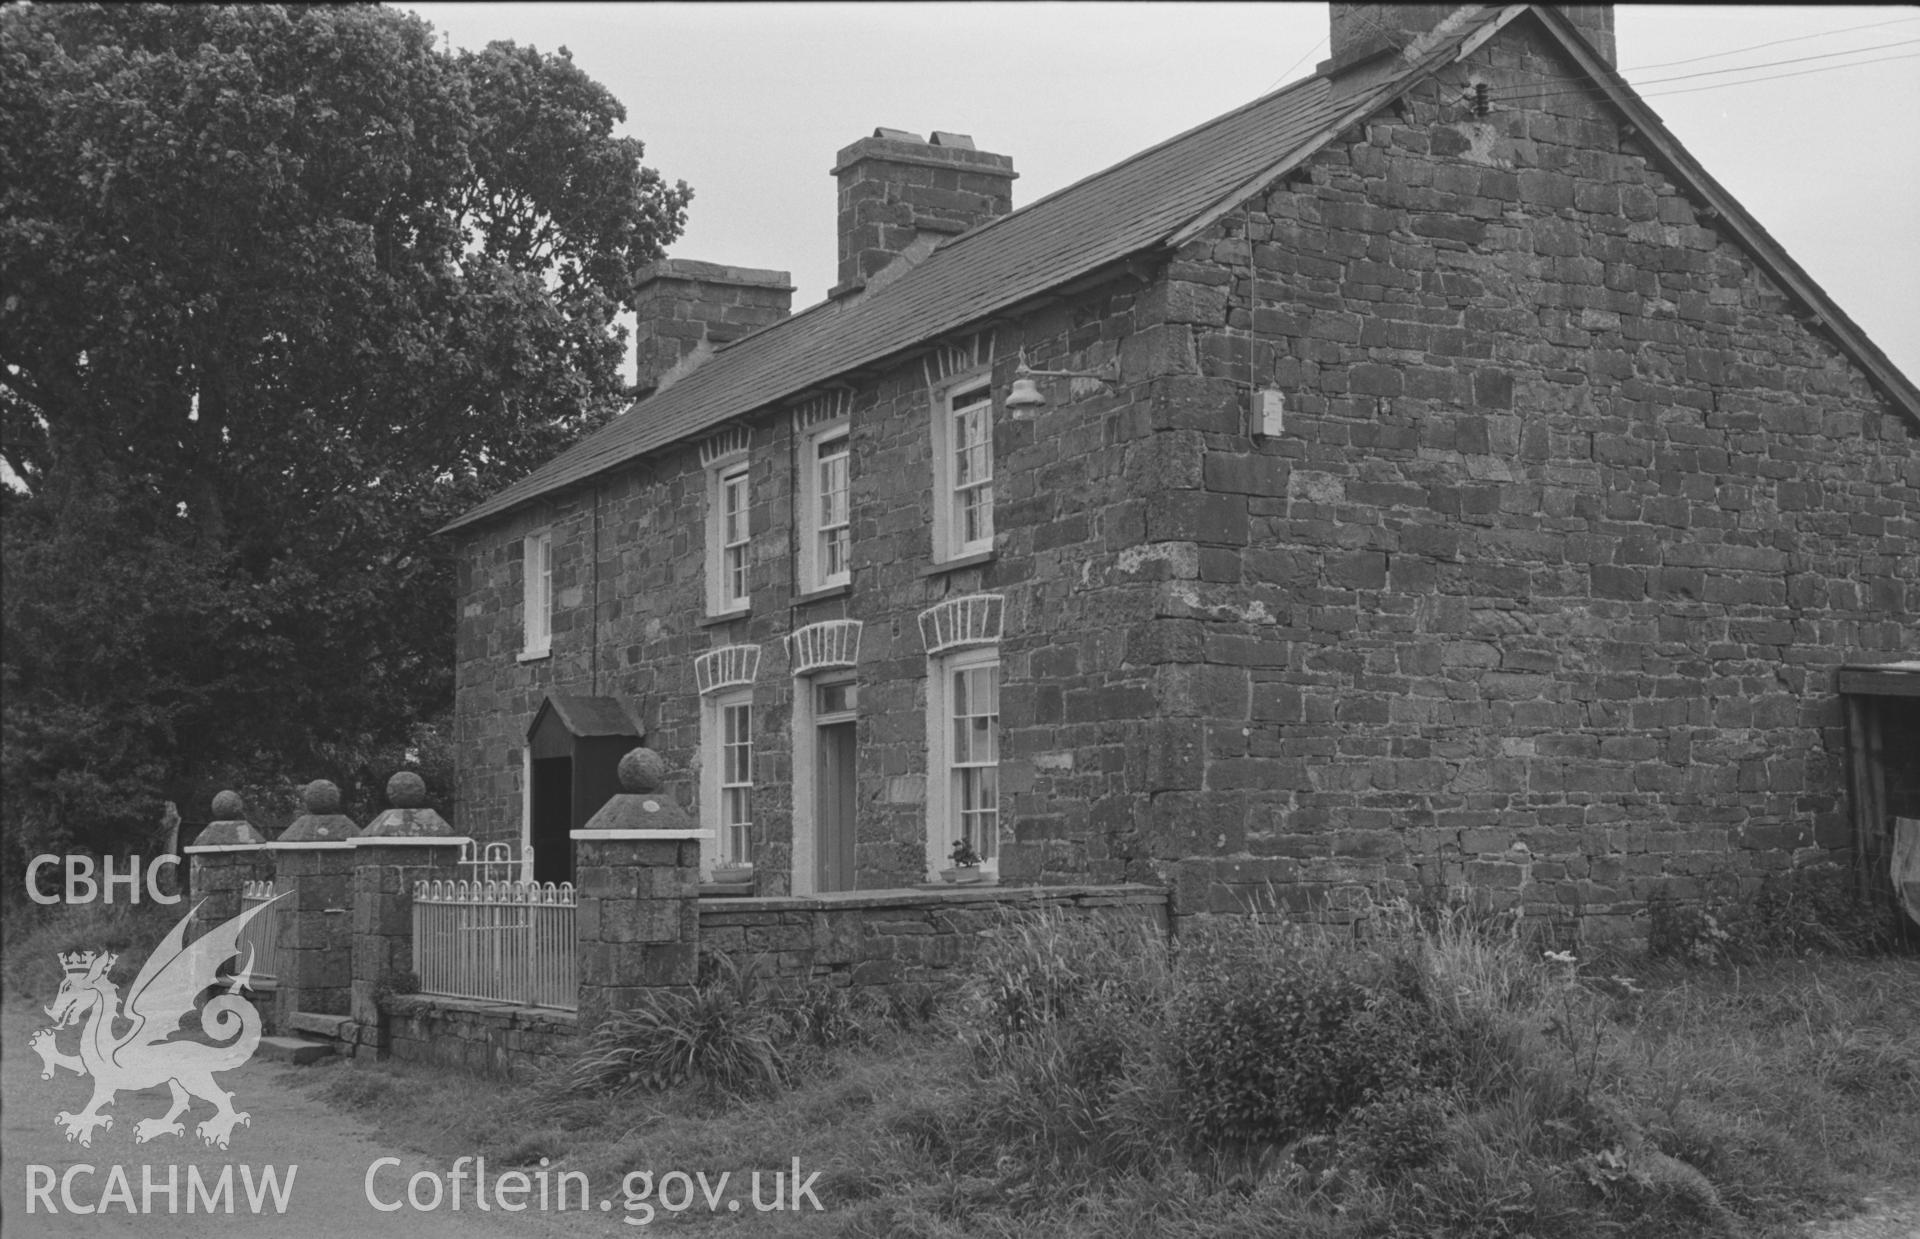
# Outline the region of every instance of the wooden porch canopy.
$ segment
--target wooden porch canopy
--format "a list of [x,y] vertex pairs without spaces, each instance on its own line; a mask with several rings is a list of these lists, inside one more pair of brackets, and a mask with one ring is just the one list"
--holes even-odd
[[621,756],[642,742],[647,732],[636,711],[616,697],[550,693],[537,711],[528,729],[528,744],[533,759],[571,758],[570,828],[579,828],[618,789],[617,766]]
[[1882,664],[1847,664],[1839,669],[1836,682],[1846,716],[1850,800],[1853,822],[1855,881],[1860,893],[1893,891],[1894,818],[1920,816],[1920,659]]

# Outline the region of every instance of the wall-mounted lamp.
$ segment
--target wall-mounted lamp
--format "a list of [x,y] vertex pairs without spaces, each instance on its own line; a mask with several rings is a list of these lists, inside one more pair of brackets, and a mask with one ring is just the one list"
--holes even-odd
[[1028,365],[1022,349],[1016,369],[1014,380],[1005,401],[1005,407],[1016,419],[1032,417],[1049,402],[1034,380],[1038,378],[1066,378],[1074,381],[1069,393],[1076,398],[1097,391],[1102,387],[1111,389],[1119,384],[1118,362],[1111,361],[1094,370],[1071,371],[1065,370],[1033,370]]

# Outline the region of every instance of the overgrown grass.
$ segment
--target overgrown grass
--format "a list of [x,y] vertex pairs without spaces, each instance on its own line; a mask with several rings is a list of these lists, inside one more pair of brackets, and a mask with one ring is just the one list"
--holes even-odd
[[[445,1088],[438,1073],[351,1064],[329,1070],[333,1097],[377,1114],[393,1133],[429,1151],[587,1170],[596,1183],[638,1168],[720,1171],[803,1165],[820,1171],[824,1215],[714,1219],[732,1232],[861,1236],[1534,1236],[1551,1239],[1609,1236],[1798,1235],[1799,1220],[1908,1177],[1920,1157],[1920,968],[1912,957],[1802,954],[1612,959],[1552,949],[1515,919],[1384,908],[1364,942],[1248,919],[1191,927],[1176,945],[1142,923],[1039,918],[1008,921],[928,1025],[924,993],[883,1010],[825,986],[779,990],[718,972],[685,1006],[660,1005],[557,1077],[497,1089]],[[716,1020],[771,1050],[738,1078],[684,1050]],[[673,1046],[684,1069],[634,1071],[642,1028]]]
[[1854,896],[1852,874],[1838,866],[1823,864],[1766,876],[1757,888],[1744,894],[1718,895],[1690,905],[1657,896],[1649,904],[1648,954],[1655,959],[1678,959],[1700,964],[1741,963],[1807,954],[1866,956],[1920,948],[1920,928],[1897,911],[1887,896],[1865,901]]
[[21,902],[8,903],[4,915],[4,979],[6,996],[43,1004],[50,1001],[65,977],[57,958],[64,953],[93,950],[119,954],[112,976],[123,984],[135,977],[150,952],[186,913],[186,904],[164,905],[145,900],[138,904],[92,904],[43,907]]

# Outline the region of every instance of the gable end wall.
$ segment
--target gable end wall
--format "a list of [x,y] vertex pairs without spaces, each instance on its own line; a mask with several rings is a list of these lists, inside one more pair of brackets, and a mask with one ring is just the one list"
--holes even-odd
[[1167,301],[1188,307],[1201,374],[1224,390],[1271,384],[1288,395],[1285,435],[1254,443],[1230,415],[1164,447],[1199,464],[1195,503],[1246,495],[1245,540],[1207,574],[1167,583],[1166,647],[1174,670],[1207,684],[1203,751],[1180,786],[1152,792],[1145,814],[1156,832],[1214,842],[1176,864],[1182,912],[1243,907],[1273,884],[1293,906],[1340,909],[1383,887],[1474,888],[1491,903],[1584,918],[1590,932],[1624,931],[1655,890],[1686,898],[1740,886],[1848,843],[1843,730],[1832,675],[1839,663],[1920,653],[1920,458],[1912,428],[1593,100],[1571,94],[1473,113],[1460,101],[1473,80],[1519,96],[1574,73],[1531,23],[1520,23],[1415,92],[1407,115],[1386,110],[1176,254]]

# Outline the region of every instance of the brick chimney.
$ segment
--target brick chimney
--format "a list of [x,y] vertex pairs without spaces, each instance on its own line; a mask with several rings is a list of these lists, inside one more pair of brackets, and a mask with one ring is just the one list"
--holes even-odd
[[715,348],[788,316],[794,289],[789,272],[735,267],[682,259],[660,259],[641,272],[636,288],[636,384],[640,396],[666,388],[711,356]]
[[[1394,75],[1427,49],[1419,44],[1426,35],[1450,33],[1466,21],[1490,14],[1491,5],[1331,3],[1330,58],[1319,65],[1317,70],[1332,77],[1336,93],[1355,94]],[[1568,20],[1611,68],[1616,56],[1612,5],[1550,5]]]
[[938,240],[1010,212],[1012,205],[1011,183],[1016,177],[1010,157],[977,150],[968,135],[935,131],[928,140],[904,131],[882,128],[838,152],[832,173],[838,180],[839,281],[828,296],[838,297],[868,286],[882,269],[904,254],[910,263],[925,255]]

